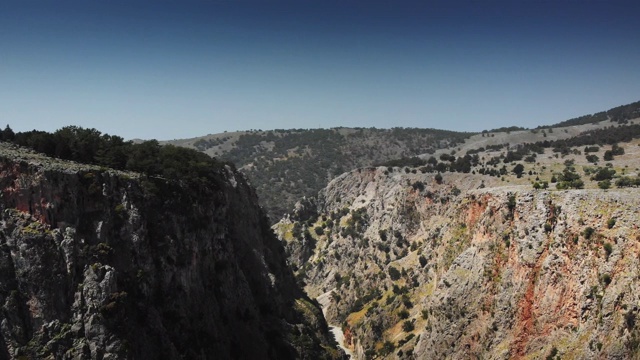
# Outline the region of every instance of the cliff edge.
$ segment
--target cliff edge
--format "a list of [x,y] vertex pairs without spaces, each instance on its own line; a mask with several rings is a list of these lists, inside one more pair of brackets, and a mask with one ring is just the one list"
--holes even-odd
[[251,188],[240,174],[229,166],[220,166],[217,181],[209,186],[195,185],[54,159],[0,143],[0,359],[48,358],[53,359],[235,359],[338,358],[340,354],[331,343],[319,306],[305,295],[296,284],[285,258],[283,247],[274,236]]
[[285,219],[274,226],[287,249],[299,281],[313,297],[332,291],[327,317],[329,322],[341,326],[345,335],[345,344],[355,352],[358,359],[380,358],[399,359],[526,359],[553,358],[590,359],[597,358],[626,359],[639,357],[640,331],[637,322],[640,305],[640,191],[636,188],[602,190],[594,189],[551,191],[524,185],[505,185],[498,179],[480,175],[447,173],[438,178],[432,174],[380,167],[359,169],[336,178],[320,193],[316,213],[307,211],[305,217]]

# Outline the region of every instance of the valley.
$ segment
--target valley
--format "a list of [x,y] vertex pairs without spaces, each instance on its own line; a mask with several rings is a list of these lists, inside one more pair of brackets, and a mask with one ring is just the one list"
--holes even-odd
[[[429,359],[452,358],[535,359],[638,358],[640,295],[640,102],[537,129],[505,128],[474,134],[425,129],[350,129],[267,131],[215,135],[165,144],[153,140],[134,143],[90,129],[67,127],[53,133],[0,131],[2,244],[0,303],[3,307],[0,358],[162,358]],[[206,155],[216,151],[224,161]],[[244,347],[238,339],[254,344]]]
[[[345,346],[352,350],[356,359],[386,358],[403,359],[444,358],[637,358],[638,331],[634,325],[638,310],[637,288],[640,284],[639,212],[640,144],[635,128],[640,119],[628,119],[624,124],[608,121],[563,127],[476,134],[457,146],[418,157],[424,162],[408,159],[390,162],[388,166],[359,168],[335,178],[315,197],[298,202],[291,214],[272,227],[285,245],[299,283],[310,296],[322,298],[328,322],[343,329]],[[470,160],[470,167],[457,165],[463,155]],[[456,171],[437,171],[455,166]]]

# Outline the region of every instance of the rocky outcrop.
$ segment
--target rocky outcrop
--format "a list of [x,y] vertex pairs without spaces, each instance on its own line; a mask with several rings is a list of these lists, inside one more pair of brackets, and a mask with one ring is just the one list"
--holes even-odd
[[0,152],[0,358],[101,359],[230,359],[337,358],[340,354],[329,341],[327,327],[318,304],[306,297],[297,285],[284,256],[284,249],[274,236],[252,190],[240,174],[228,166],[220,168],[217,184],[207,187],[190,185],[47,158],[1,144]]
[[[320,193],[318,217],[302,223],[284,221],[274,226],[290,254],[312,252],[306,263],[296,263],[298,277],[312,297],[334,289],[326,316],[330,323],[342,325],[348,345],[360,359],[376,357],[406,359],[466,358],[515,359],[563,358],[586,359],[598,358],[619,359],[637,358],[640,341],[640,329],[637,324],[640,307],[640,194],[638,189],[546,191],[534,190],[529,186],[500,186],[499,179],[469,174],[444,174],[442,183],[435,182],[433,174],[385,168],[369,168],[353,171],[334,180]],[[304,241],[291,235],[294,227],[311,236],[313,241]]]

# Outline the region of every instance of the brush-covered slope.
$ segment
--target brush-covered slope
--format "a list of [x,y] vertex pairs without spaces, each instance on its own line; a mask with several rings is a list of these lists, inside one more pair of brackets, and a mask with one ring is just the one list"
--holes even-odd
[[175,181],[53,159],[0,142],[0,359],[239,359],[328,358],[340,356],[328,341],[326,324],[317,305],[306,297],[296,284],[285,260],[283,247],[272,234],[265,216],[259,208],[256,195],[240,173],[222,164],[207,184]]
[[398,128],[391,129],[359,128],[335,128],[333,129],[303,129],[239,132],[218,134],[192,139],[170,141],[171,144],[194,148],[220,159],[233,162],[247,177],[257,191],[261,202],[271,219],[275,222],[288,212],[299,199],[305,196],[314,196],[333,178],[346,171],[358,167],[371,165],[402,157],[410,157],[434,151],[440,148],[455,145],[472,134],[430,129]]
[[330,293],[331,300],[327,313],[328,322],[342,326],[347,346],[355,351],[357,358],[437,359],[441,358],[532,359],[546,358],[581,359],[605,358],[620,359],[637,358],[640,341],[640,327],[637,323],[640,304],[640,190],[636,188],[551,190],[533,189],[531,185],[510,185],[498,178],[476,174],[443,173],[439,183],[435,175],[406,168],[361,168],[336,178],[320,194],[317,205],[301,203],[292,217],[274,226],[287,249],[299,279],[312,297]]

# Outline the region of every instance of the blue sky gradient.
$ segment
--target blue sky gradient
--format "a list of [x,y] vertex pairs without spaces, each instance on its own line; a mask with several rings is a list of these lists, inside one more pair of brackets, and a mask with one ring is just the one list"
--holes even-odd
[[0,1],[0,124],[8,123],[17,131],[36,129],[52,131],[66,125],[78,125],[129,138],[177,139],[227,131],[251,129],[353,127],[424,127],[471,131],[514,125],[529,127],[556,122],[640,100],[640,3],[631,1],[424,1],[171,1],[24,1]]

